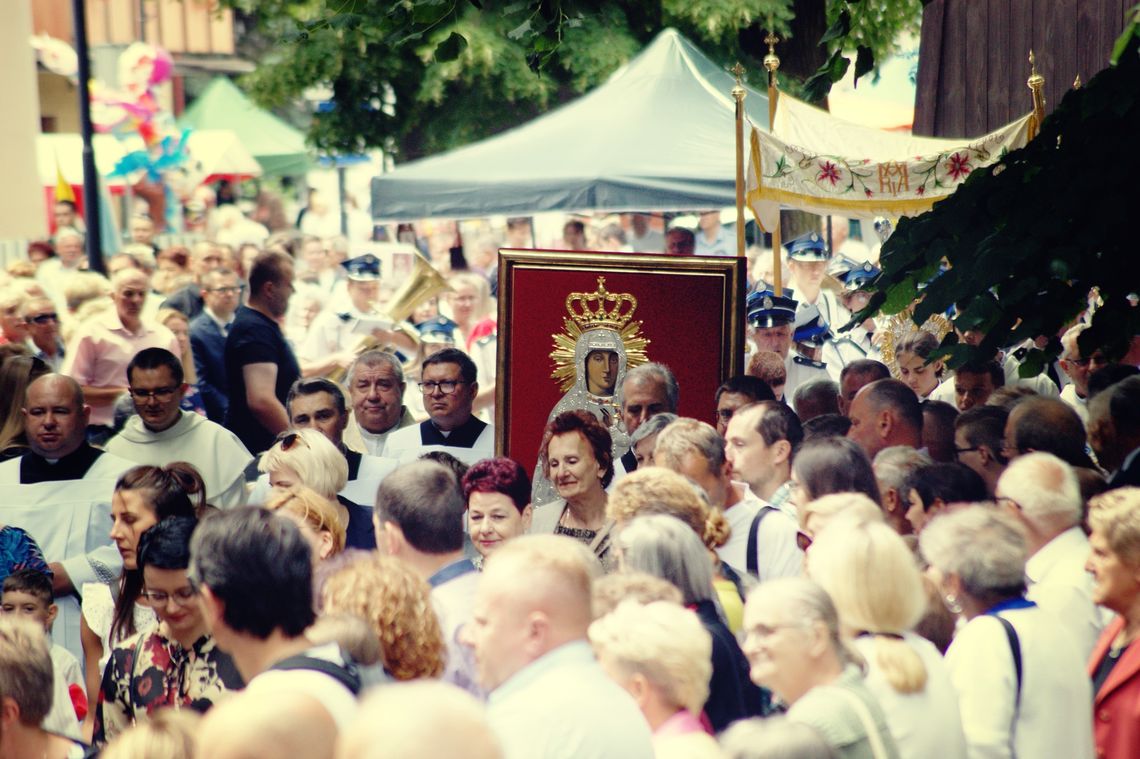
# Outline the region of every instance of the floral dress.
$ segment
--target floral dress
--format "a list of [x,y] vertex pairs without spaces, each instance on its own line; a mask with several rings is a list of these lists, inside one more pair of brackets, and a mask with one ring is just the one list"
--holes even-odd
[[94,743],[102,745],[137,722],[145,721],[157,710],[164,707],[189,708],[202,713],[228,691],[240,689],[244,684],[230,657],[217,648],[212,636],[204,635],[189,649],[184,649],[175,641],[165,636],[160,627],[133,635],[114,648],[103,676],[95,722]]

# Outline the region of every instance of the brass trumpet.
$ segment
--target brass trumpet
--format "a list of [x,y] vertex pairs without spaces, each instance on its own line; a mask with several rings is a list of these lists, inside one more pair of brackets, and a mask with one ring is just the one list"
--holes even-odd
[[[412,314],[417,306],[428,299],[451,289],[444,277],[426,260],[421,255],[414,255],[414,269],[391,297],[383,315],[392,322],[395,328]],[[371,350],[383,348],[377,339],[371,336],[365,336],[353,352],[357,357]],[[329,373],[328,378],[333,381],[339,383],[345,378],[347,369],[338,368]],[[413,339],[419,339],[414,334]]]

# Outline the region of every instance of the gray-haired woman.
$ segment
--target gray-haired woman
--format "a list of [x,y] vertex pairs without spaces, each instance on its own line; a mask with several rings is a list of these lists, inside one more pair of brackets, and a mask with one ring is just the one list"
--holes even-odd
[[1025,598],[1026,538],[1012,518],[987,506],[970,506],[934,519],[920,534],[920,547],[947,606],[967,619],[947,651],[946,660],[959,701],[968,757],[1061,757],[1083,759],[1093,756],[1092,723],[1086,718],[1092,699],[1091,684],[1076,642],[1058,619]]
[[842,642],[837,611],[827,593],[815,582],[802,578],[783,578],[762,583],[750,594],[745,606],[744,625],[744,650],[750,661],[752,681],[770,689],[789,706],[787,716],[789,720],[806,724],[818,731],[842,759],[898,759],[899,754],[880,705],[864,683],[861,658]]

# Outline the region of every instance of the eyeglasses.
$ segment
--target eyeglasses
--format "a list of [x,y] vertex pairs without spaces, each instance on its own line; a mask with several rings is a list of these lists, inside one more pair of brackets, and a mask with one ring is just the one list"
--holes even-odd
[[162,591],[145,591],[141,594],[152,604],[161,607],[167,604],[172,598],[177,606],[184,606],[188,604],[193,600],[197,593],[196,589],[191,585],[175,590],[172,594]]
[[445,380],[443,381],[433,381],[419,382],[417,387],[425,394],[434,394],[437,389],[442,393],[446,395],[455,393],[459,385],[466,384],[464,380]]
[[743,647],[749,639],[768,639],[781,629],[788,629],[801,628],[805,626],[802,622],[795,623],[770,625],[756,625],[750,628],[741,630],[737,635],[738,643]]
[[282,451],[290,451],[298,442],[303,443],[306,448],[312,448],[309,444],[299,432],[293,431],[284,433],[278,437],[278,442],[280,443]]
[[1018,511],[1022,511],[1022,507],[1018,502],[1011,498],[1003,496],[996,496],[995,501],[997,505],[1011,508]]
[[206,292],[228,294],[239,294],[247,288],[243,285],[237,286],[222,287],[210,288],[206,288]]
[[801,551],[805,552],[810,548],[815,538],[802,530],[798,530],[796,536],[796,541],[797,545]]
[[137,401],[144,401],[152,398],[161,402],[165,402],[170,401],[178,389],[178,385],[169,387],[161,387],[150,390],[146,389],[130,388],[129,392],[132,398]]
[[43,324],[51,322],[56,322],[57,324],[59,320],[57,312],[51,312],[28,317],[24,320],[28,323]]
[[973,446],[975,447],[961,448],[954,448],[955,458],[959,457],[963,454],[980,450],[982,448],[979,446]]

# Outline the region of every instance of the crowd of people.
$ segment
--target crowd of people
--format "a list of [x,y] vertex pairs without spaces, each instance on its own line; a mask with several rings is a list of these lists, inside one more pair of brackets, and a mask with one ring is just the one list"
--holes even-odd
[[[181,252],[156,248],[151,224],[132,225],[133,247],[107,261],[108,276],[83,271],[82,234],[63,213],[55,240],[3,274],[0,295],[0,757],[463,757],[916,759],[928,757],[1135,757],[1140,741],[1140,369],[1081,340],[1088,313],[1061,336],[1062,356],[1048,374],[1020,379],[1016,346],[995,360],[948,369],[935,353],[940,336],[913,327],[884,350],[880,324],[870,319],[844,337],[833,330],[862,307],[875,267],[834,256],[817,234],[787,244],[792,290],[779,292],[758,281],[747,301],[749,373],[728,379],[711,398],[689,399],[666,364],[625,365],[613,349],[580,350],[586,396],[613,398],[619,419],[605,419],[591,403],[552,411],[537,450],[537,472],[495,453],[495,324],[490,272],[454,267],[448,295],[424,300],[406,320],[385,312],[391,290],[375,255],[352,256],[340,240],[284,235],[237,247],[206,239]],[[724,233],[703,219],[691,253],[709,253]],[[624,227],[600,236],[624,242]]]

